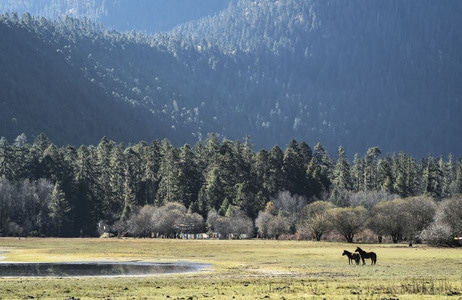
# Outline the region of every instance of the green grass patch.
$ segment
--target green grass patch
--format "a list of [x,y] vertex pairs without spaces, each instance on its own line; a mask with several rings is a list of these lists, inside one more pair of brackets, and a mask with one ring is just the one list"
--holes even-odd
[[7,251],[1,255],[4,261],[31,262],[105,261],[127,261],[138,260],[158,262],[192,261],[212,264],[211,268],[196,273],[139,277],[94,278],[2,278],[0,282],[1,299],[69,299],[73,297],[83,299],[369,299],[439,299],[443,298],[458,299],[462,297],[462,254],[461,249],[447,248],[435,248],[419,245],[411,248],[404,245],[360,245],[364,250],[376,252],[378,256],[377,265],[370,265],[370,260],[366,260],[367,265],[348,265],[347,257],[341,256],[344,249],[354,251],[356,244],[297,241],[250,240],[196,240],[128,239],[20,239],[2,238],[0,242],[0,251]]

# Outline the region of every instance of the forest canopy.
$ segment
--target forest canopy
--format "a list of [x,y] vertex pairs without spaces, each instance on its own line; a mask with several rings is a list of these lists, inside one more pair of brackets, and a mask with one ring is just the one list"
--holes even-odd
[[[339,147],[336,160],[319,143],[312,147],[305,142],[290,141],[285,149],[275,146],[268,150],[255,151],[249,137],[237,141],[219,140],[214,133],[192,146],[175,147],[166,139],[127,145],[103,137],[97,146],[88,145],[57,147],[44,134],[40,134],[33,143],[28,143],[26,135],[20,135],[10,144],[4,137],[0,141],[0,234],[5,235],[46,236],[94,236],[101,233],[101,224],[115,232],[137,236],[150,236],[154,233],[175,237],[182,233],[218,232],[224,236],[233,235],[272,237],[297,234],[309,238],[321,238],[326,232],[334,230],[350,242],[359,231],[369,229],[378,237],[389,236],[395,242],[405,239],[414,240],[425,230],[429,237],[428,226],[445,227],[445,242],[452,240],[448,237],[461,234],[462,226],[456,220],[448,226],[450,209],[462,200],[462,158],[428,156],[418,161],[406,153],[382,154],[378,147],[371,147],[362,155],[356,154],[352,162],[347,159],[344,147]],[[397,226],[396,220],[403,222],[398,229],[384,226]],[[346,228],[341,226],[353,220],[357,222]]]

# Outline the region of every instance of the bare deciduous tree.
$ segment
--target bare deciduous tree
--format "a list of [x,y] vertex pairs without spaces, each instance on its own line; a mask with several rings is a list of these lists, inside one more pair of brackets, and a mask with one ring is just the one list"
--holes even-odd
[[437,208],[433,222],[420,234],[420,238],[429,243],[435,245],[448,245],[459,244],[462,242],[458,239],[462,234],[462,197],[460,194],[449,199],[440,202]]
[[376,205],[370,212],[370,216],[368,224],[371,229],[379,236],[379,241],[381,235],[390,235],[394,244],[404,239],[412,241],[419,235],[421,231],[431,223],[435,213],[435,203],[430,197],[411,197],[409,198],[401,199],[397,199],[389,201],[383,201]]
[[332,224],[329,218],[328,210],[334,208],[334,206],[332,203],[325,201],[315,201],[306,206],[305,207],[302,212],[302,217],[300,222],[300,226],[308,229],[313,238],[319,241],[324,233],[330,230],[332,226]]
[[291,233],[290,232],[291,223],[285,218],[279,215],[280,216],[273,216],[269,222],[268,225],[268,237],[273,238],[277,239],[283,234]]
[[272,214],[267,211],[260,211],[255,221],[255,226],[256,226],[258,230],[258,234],[263,238],[268,238],[269,236],[268,232],[271,219],[274,217]]
[[338,208],[333,208],[328,211],[329,217],[332,223],[333,228],[346,239],[349,243],[353,242],[353,239],[356,234],[365,227],[366,217],[367,210],[361,206],[356,207]]

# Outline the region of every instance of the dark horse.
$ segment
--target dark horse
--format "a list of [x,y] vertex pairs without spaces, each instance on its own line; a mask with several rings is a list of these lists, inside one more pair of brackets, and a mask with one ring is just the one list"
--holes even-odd
[[352,260],[353,261],[357,263],[355,264],[359,264],[360,260],[360,255],[357,253],[352,253],[346,250],[345,249],[341,256],[345,256],[345,254],[348,258],[348,259],[350,265]]
[[364,265],[365,263],[365,259],[371,259],[371,264],[376,264],[377,258],[377,257],[376,253],[372,252],[366,252],[359,247],[357,247],[356,252],[360,252],[359,253],[363,262]]

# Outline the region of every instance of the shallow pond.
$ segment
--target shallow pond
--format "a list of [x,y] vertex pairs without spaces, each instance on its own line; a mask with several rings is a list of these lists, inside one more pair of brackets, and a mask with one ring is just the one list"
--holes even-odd
[[177,273],[196,272],[210,266],[206,264],[185,262],[165,263],[137,262],[75,262],[53,263],[16,263],[6,262],[0,264],[0,277],[69,277],[92,276],[140,276]]

